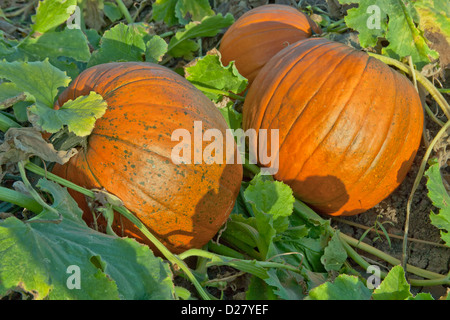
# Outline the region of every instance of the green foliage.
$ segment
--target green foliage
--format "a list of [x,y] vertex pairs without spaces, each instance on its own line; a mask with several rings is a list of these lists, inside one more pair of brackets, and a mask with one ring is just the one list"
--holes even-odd
[[156,0],[156,1],[153,7],[153,19],[157,21],[164,21],[169,27],[178,24],[185,25],[191,21],[199,21],[207,16],[211,16],[215,14],[211,8],[208,0],[199,0],[195,1],[187,0]]
[[389,45],[381,50],[383,54],[393,58],[400,59],[411,56],[414,64],[420,69],[433,60],[439,57],[438,53],[430,49],[425,38],[414,22],[417,18],[412,3],[406,4],[401,0],[378,0],[374,1],[364,0],[338,0],[342,4],[358,3],[358,7],[349,9],[345,18],[347,26],[359,32],[359,38],[361,46],[365,48],[376,46],[379,38],[384,38],[389,41]]
[[193,57],[193,52],[197,51],[199,48],[198,44],[194,41],[192,39],[203,37],[212,37],[218,34],[223,29],[228,27],[233,24],[234,20],[233,16],[228,13],[225,17],[220,14],[217,15],[204,17],[200,22],[192,22],[186,25],[185,28],[177,32],[170,40],[168,47],[168,53],[174,57],[182,57],[190,61]]
[[441,238],[445,241],[446,245],[450,247],[450,196],[445,187],[442,178],[440,171],[440,167],[439,163],[435,158],[430,161],[430,167],[425,173],[428,179],[427,183],[427,187],[429,192],[428,195],[432,202],[435,207],[439,209],[439,213],[437,215],[432,211],[430,215],[431,223],[438,228],[441,229]]
[[[240,74],[232,61],[227,67],[224,67],[220,59],[219,52],[215,53],[209,54],[196,60],[193,64],[185,68],[186,73],[185,77],[191,82],[202,87],[227,92],[231,92],[237,94],[245,90],[249,81]],[[205,95],[215,102],[217,102],[223,97],[218,91],[214,92],[204,91]]]
[[[13,216],[0,222],[0,296],[18,288],[31,293],[35,299],[173,299],[174,289],[169,268],[160,258],[155,258],[149,248],[129,239],[113,237],[90,229],[81,218],[82,212],[65,189],[53,182],[41,179],[37,186],[44,192],[50,193],[53,199],[52,210],[45,209],[38,215],[26,222],[21,221]],[[75,289],[70,286],[72,272],[70,266],[79,267],[80,289]],[[60,223],[49,223],[57,218],[55,211],[63,217]]]

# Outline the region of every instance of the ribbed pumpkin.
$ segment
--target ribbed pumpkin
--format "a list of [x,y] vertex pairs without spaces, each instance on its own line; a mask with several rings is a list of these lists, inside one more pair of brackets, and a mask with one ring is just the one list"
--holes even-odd
[[[219,111],[207,97],[181,76],[167,68],[149,63],[126,62],[97,65],[82,72],[58,98],[57,107],[67,101],[94,91],[103,96],[109,106],[103,117],[97,120],[93,131],[87,139],[87,146],[63,166],[56,165],[53,172],[86,188],[102,188],[120,198],[128,209],[133,212],[166,247],[173,252],[181,252],[190,248],[199,248],[208,242],[226,221],[232,209],[239,190],[242,177],[242,164],[205,164],[174,164],[171,158],[172,148],[181,142],[172,140],[172,133],[177,129],[187,129],[194,138],[194,121],[202,121],[203,132],[208,129],[218,129],[225,135],[227,124]],[[126,219],[116,214],[113,228],[118,235],[131,237],[152,246],[138,229]],[[82,195],[71,192],[85,212],[83,216],[88,223],[92,216]],[[203,142],[202,149],[194,152],[202,152],[209,142]]]
[[239,72],[249,80],[250,85],[259,71],[271,57],[288,45],[310,37],[313,33],[321,33],[320,29],[308,16],[291,6],[274,4],[269,4],[254,8],[243,15],[227,30],[222,39],[219,50],[221,54],[223,64],[228,65],[230,61],[234,61]]
[[[244,129],[279,129],[279,169],[275,178],[289,184],[298,198],[309,204],[319,212],[334,216],[358,214],[372,208],[395,190],[404,179],[411,166],[420,144],[424,118],[420,100],[415,88],[407,78],[373,57],[340,43],[318,38],[310,38],[284,49],[271,59],[261,71],[250,88],[244,105],[243,116]],[[260,144],[259,148],[269,153],[278,151],[267,144]],[[254,143],[251,147],[254,153],[257,147]]]

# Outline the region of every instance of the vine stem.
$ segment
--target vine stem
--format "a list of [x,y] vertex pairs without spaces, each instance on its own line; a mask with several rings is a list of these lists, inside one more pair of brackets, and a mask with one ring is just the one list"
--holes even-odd
[[36,214],[42,213],[43,208],[35,199],[24,194],[9,188],[0,187],[0,200],[6,202],[12,203],[28,210]]
[[120,10],[124,16],[128,23],[129,24],[135,23],[129,12],[127,8],[123,2],[122,0],[116,0],[116,2]]
[[[124,207],[113,206],[113,209],[123,215],[135,225],[155,246],[165,257],[171,264],[179,267],[186,275],[196,288],[201,297],[206,300],[210,300],[210,297],[200,284],[184,261],[167,249],[147,228],[140,220],[127,209]],[[95,198],[95,195],[93,191],[86,189],[75,184],[52,173],[46,171],[42,168],[28,161],[24,166],[27,170],[50,179],[64,186],[81,193],[91,198]]]
[[403,243],[402,258],[402,266],[406,266],[407,256],[407,242],[408,238],[410,214],[411,210],[411,205],[414,194],[418,187],[423,176],[428,159],[435,145],[443,135],[450,127],[450,119],[439,131],[431,142],[426,151],[423,158],[413,185],[412,190],[410,194],[407,202],[406,215],[404,235]]

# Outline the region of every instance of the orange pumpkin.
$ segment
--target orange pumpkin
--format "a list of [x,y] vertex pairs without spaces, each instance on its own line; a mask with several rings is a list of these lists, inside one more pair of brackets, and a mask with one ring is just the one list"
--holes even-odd
[[297,197],[307,203],[319,212],[334,216],[358,214],[372,208],[395,190],[404,179],[411,166],[420,144],[424,118],[420,99],[414,87],[407,78],[378,60],[343,44],[319,38],[310,38],[286,48],[273,57],[260,72],[249,90],[243,109],[243,129],[279,129],[279,148],[272,148],[271,144],[250,145],[254,153],[258,149],[278,153],[279,169],[275,178],[289,184]]
[[[64,166],[56,165],[52,172],[86,188],[103,188],[120,198],[128,209],[135,214],[168,249],[177,253],[190,248],[199,248],[208,242],[226,221],[234,205],[242,178],[242,165],[222,163],[176,164],[171,159],[172,149],[181,142],[171,140],[174,130],[184,128],[193,136],[194,121],[202,121],[203,133],[208,129],[217,129],[225,135],[227,124],[219,111],[208,98],[181,76],[164,67],[149,63],[128,62],[97,65],[82,72],[59,97],[56,108],[68,100],[94,91],[103,96],[108,105],[105,115],[96,121],[95,128],[88,138],[86,146]],[[116,213],[113,229],[118,235],[132,237],[154,248],[141,232],[130,222]],[[84,212],[84,219],[90,223],[92,215],[82,194],[72,193]],[[196,152],[202,152],[209,143],[203,142],[200,150],[192,151],[192,156]]]
[[235,64],[240,74],[247,78],[251,84],[259,71],[267,62],[273,56],[285,47],[296,42],[310,37],[313,33],[321,33],[320,29],[308,16],[291,6],[275,4],[269,4],[257,7],[247,12],[243,15],[227,30],[222,39],[219,50],[221,54],[223,64],[228,65],[231,61],[235,61]]

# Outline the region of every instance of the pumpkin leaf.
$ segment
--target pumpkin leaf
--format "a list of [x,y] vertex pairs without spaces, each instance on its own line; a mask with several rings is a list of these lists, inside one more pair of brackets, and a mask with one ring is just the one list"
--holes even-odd
[[148,62],[157,63],[161,61],[163,57],[166,53],[168,49],[168,45],[167,45],[166,41],[159,36],[155,35],[150,38],[146,44],[145,56],[145,60]]
[[425,173],[428,179],[427,184],[428,192],[428,196],[432,202],[435,207],[439,209],[438,215],[432,212],[430,214],[431,223],[438,228],[441,229],[441,237],[444,241],[446,245],[450,247],[450,196],[445,187],[442,178],[440,171],[440,167],[439,163],[437,159],[432,159],[430,162],[430,166]]
[[190,61],[193,57],[192,52],[198,50],[198,46],[197,43],[191,40],[200,37],[212,37],[218,34],[223,29],[228,27],[234,23],[234,18],[229,12],[225,17],[220,14],[213,16],[208,16],[199,21],[192,22],[186,25],[185,28],[177,32],[170,40],[168,48],[168,53],[174,57],[183,57]]
[[[186,78],[195,85],[198,84],[204,87],[237,94],[245,90],[248,82],[247,79],[240,75],[233,61],[226,67],[224,67],[220,59],[220,54],[216,49],[205,56],[196,60],[192,65],[186,67]],[[215,102],[218,102],[222,97],[222,95],[218,93],[213,93],[205,91],[205,95]]]
[[178,24],[185,25],[191,21],[199,21],[207,16],[212,16],[215,14],[210,5],[208,0],[199,0],[195,1],[187,0],[156,0],[153,6],[153,19],[156,21],[164,21],[169,27]]
[[115,3],[109,2],[104,2],[104,12],[105,14],[111,22],[114,22],[122,18],[123,15],[120,9]]
[[153,20],[158,21],[164,21],[169,27],[174,25],[178,23],[178,19],[175,14],[175,8],[178,1],[179,0],[156,0],[152,7],[153,11]]
[[91,58],[88,63],[88,67],[104,63],[119,61],[143,61],[145,55],[146,47],[142,34],[135,28],[130,27],[122,23],[121,23],[105,32],[100,41],[100,48],[92,54]]
[[57,110],[38,104],[29,107],[29,120],[36,126],[50,133],[54,133],[60,130],[66,125],[70,131],[81,137],[89,135],[92,131],[96,120],[102,116],[106,112],[107,105],[102,96],[92,91],[89,95],[79,97],[74,100],[69,100]]
[[342,4],[358,3],[358,7],[349,9],[345,18],[347,26],[357,31],[361,46],[366,47],[371,47],[375,46],[379,38],[383,37],[389,42],[388,46],[382,49],[383,54],[396,59],[402,59],[406,57],[411,56],[413,62],[419,70],[439,56],[437,52],[430,49],[424,36],[422,31],[416,25],[417,19],[412,3],[406,4],[401,0],[338,0]]
[[91,55],[89,50],[87,38],[80,29],[67,29],[67,28],[62,31],[50,31],[36,38],[26,38],[16,49],[25,52],[25,55],[33,60],[40,60],[46,58],[55,59],[62,56],[72,58],[77,61],[87,62]]
[[347,255],[346,251],[341,242],[339,236],[338,230],[331,238],[327,246],[324,250],[324,254],[321,258],[321,261],[327,271],[339,271],[347,259]]
[[[156,258],[148,247],[128,238],[119,238],[100,233],[88,227],[82,219],[82,212],[68,193],[66,189],[51,181],[40,179],[37,185],[42,191],[50,194],[54,200],[51,207],[61,214],[62,220],[59,224],[38,222],[32,223],[32,219],[25,222],[12,217],[0,221],[0,297],[18,288],[33,295],[35,299],[149,299],[174,299],[174,289],[169,268],[160,258]],[[53,219],[54,213],[44,209],[35,219],[44,220]]]
[[36,11],[36,15],[34,17],[34,23],[32,28],[35,32],[44,33],[60,25],[66,21],[74,12],[77,4],[77,0],[43,0],[45,1],[40,1]]
[[207,16],[212,16],[216,13],[212,10],[208,0],[199,0],[195,1],[187,0],[178,0],[175,7],[175,14],[178,19],[179,23],[185,25],[191,21],[200,21]]
[[379,287],[374,290],[372,297],[375,300],[404,300],[412,297],[410,290],[410,286],[406,279],[404,269],[399,265],[392,268],[381,283]]
[[333,282],[328,281],[314,288],[309,292],[308,299],[313,300],[369,300],[372,292],[365,286],[363,282],[359,280],[356,276],[352,276],[344,274],[340,274]]
[[0,77],[9,80],[24,92],[34,97],[35,101],[40,104],[49,108],[52,108],[56,96],[57,96],[59,87],[66,87],[69,83],[71,79],[62,71],[50,64],[47,58],[45,61],[25,62],[13,61],[15,62],[0,61]]

